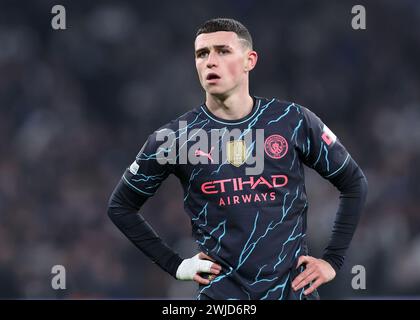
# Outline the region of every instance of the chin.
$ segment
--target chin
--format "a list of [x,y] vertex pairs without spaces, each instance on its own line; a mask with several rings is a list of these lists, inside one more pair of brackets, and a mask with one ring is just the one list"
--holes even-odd
[[207,93],[218,96],[225,96],[228,92],[229,91],[224,88],[213,86],[207,86],[204,88]]
[[207,94],[209,94],[223,100],[223,99],[227,97],[228,95],[226,91],[218,90],[206,90]]

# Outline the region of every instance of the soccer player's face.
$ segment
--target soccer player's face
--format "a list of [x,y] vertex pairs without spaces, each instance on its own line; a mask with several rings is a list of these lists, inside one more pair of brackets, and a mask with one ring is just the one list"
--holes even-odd
[[200,34],[195,41],[195,58],[196,66],[200,82],[202,86],[207,93],[226,97],[233,93],[237,89],[248,84],[248,71],[252,68],[249,68],[249,53],[254,52],[247,48],[234,32],[219,31],[219,32]]

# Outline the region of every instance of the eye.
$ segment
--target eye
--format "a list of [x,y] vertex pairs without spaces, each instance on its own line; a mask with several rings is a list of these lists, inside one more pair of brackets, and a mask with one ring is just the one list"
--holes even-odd
[[224,55],[229,53],[230,51],[227,49],[220,49],[219,52],[219,54]]
[[205,58],[208,54],[208,52],[204,51],[197,53],[197,58]]

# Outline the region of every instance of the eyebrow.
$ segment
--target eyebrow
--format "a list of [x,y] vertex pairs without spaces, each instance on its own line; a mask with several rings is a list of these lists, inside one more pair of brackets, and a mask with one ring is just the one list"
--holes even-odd
[[[232,50],[233,48],[231,46],[227,45],[213,45],[215,46],[211,46],[215,49],[228,49]],[[203,47],[198,49],[194,52],[197,54],[198,54],[204,51],[208,51],[210,50],[208,49],[212,47]]]

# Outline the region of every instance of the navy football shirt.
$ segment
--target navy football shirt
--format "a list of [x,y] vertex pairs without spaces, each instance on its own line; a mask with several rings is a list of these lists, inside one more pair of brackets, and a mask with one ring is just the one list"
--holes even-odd
[[[314,169],[325,178],[332,178],[350,162],[350,156],[338,139],[318,117],[308,109],[297,104],[270,99],[254,97],[254,105],[251,113],[243,119],[231,121],[218,118],[203,105],[194,109],[156,131],[149,137],[133,163],[124,173],[123,180],[126,184],[141,195],[152,196],[169,174],[177,175],[183,187],[185,211],[190,218],[194,238],[200,249],[222,266],[223,272],[207,285],[200,285],[198,299],[203,295],[216,299],[302,299],[304,288],[295,293],[291,288],[291,282],[298,273],[296,267],[298,256],[308,254],[305,242],[307,202],[303,164]],[[260,174],[247,175],[246,168],[252,166],[245,161],[257,153],[257,129],[264,130],[261,151],[264,158],[264,168]],[[208,148],[196,147],[199,137],[208,141]],[[182,155],[189,154],[194,163],[182,163]],[[235,129],[243,134],[234,138],[226,138]],[[245,139],[245,134],[254,136],[254,140]],[[160,141],[162,133],[168,135],[164,141]],[[163,158],[171,160],[162,165]]]

